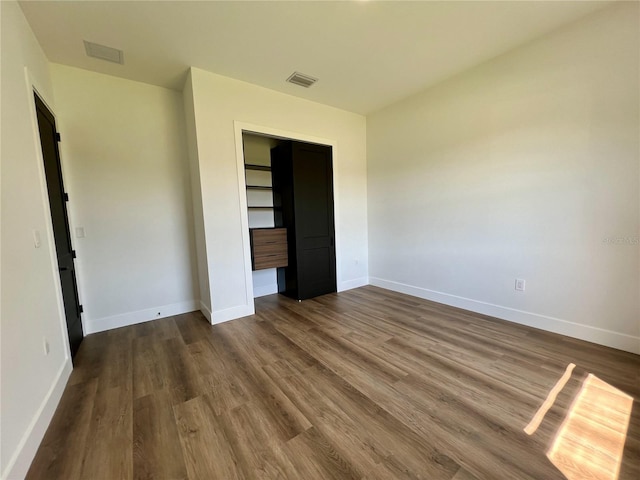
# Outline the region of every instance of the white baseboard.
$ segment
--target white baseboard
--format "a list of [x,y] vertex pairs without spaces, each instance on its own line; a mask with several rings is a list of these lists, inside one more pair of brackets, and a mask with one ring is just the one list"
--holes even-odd
[[346,291],[352,289],[361,287],[369,284],[369,277],[361,277],[359,278],[340,282],[337,289],[338,292]]
[[254,298],[256,298],[277,293],[278,293],[278,287],[277,283],[275,284],[260,286],[253,286],[253,292]]
[[1,475],[2,480],[16,479],[25,477],[55,412],[63,393],[72,370],[72,365],[71,360],[67,358],[61,367],[43,401],[29,425],[15,451]]
[[86,328],[85,335],[99,332],[136,324],[148,321],[186,313],[200,309],[200,302],[193,300],[183,302],[161,306],[123,314],[95,319],[87,319],[85,323]]
[[620,333],[556,318],[457,296],[375,277],[370,277],[370,284],[375,286],[425,299],[482,314],[552,332],[633,353],[640,354],[640,337]]
[[252,315],[255,313],[253,302],[249,305],[242,305],[221,310],[214,310],[212,314],[211,325],[216,324]]
[[200,310],[209,322],[213,321],[212,320],[212,313],[210,307],[204,303],[205,302],[200,301]]

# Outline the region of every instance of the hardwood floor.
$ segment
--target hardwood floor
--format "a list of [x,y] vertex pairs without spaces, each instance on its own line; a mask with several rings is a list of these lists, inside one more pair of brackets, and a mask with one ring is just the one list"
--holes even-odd
[[[457,480],[508,479],[640,479],[640,356],[618,351],[372,287],[362,288],[299,303],[278,295],[256,299],[257,315],[212,326],[197,312],[93,335],[85,338],[64,395],[29,472],[28,479],[320,479],[453,479]],[[524,431],[572,362],[576,365],[565,384],[558,383],[556,399],[547,401],[548,410],[531,436]],[[590,401],[589,392],[608,384],[607,394]],[[585,390],[588,374],[595,375],[601,382]],[[609,405],[624,397],[629,403]],[[600,449],[598,442],[607,442],[607,450]],[[590,412],[597,412],[600,420],[594,421]]]

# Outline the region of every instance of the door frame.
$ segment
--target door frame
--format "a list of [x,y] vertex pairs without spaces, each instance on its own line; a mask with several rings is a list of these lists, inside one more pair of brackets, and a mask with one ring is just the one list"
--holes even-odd
[[[65,362],[71,361],[71,351],[67,328],[63,299],[62,288],[58,269],[57,258],[49,198],[39,129],[34,94],[38,96],[53,116],[58,127],[58,120],[54,111],[51,107],[52,103],[48,95],[44,94],[46,90],[40,86],[25,66],[25,83],[28,95],[33,144],[40,187],[40,200],[45,213],[45,235],[51,268],[50,272],[54,286],[58,311],[58,321],[65,350]],[[62,152],[60,152],[60,166],[64,184],[68,186]],[[81,288],[77,263],[76,272],[78,296],[80,303],[83,304]],[[84,313],[81,317],[83,331],[86,333],[85,316]],[[71,215],[68,207],[70,231],[73,232]],[[75,249],[73,233],[70,238],[74,249]]]
[[339,157],[337,140],[329,139],[306,134],[238,121],[234,121],[234,129],[236,149],[236,156],[239,198],[241,221],[243,252],[245,271],[245,286],[246,304],[251,310],[251,314],[255,313],[255,304],[253,294],[253,284],[247,202],[246,191],[246,183],[244,163],[243,133],[255,134],[285,140],[291,140],[324,145],[332,148],[333,180],[335,245],[336,277],[337,291],[341,292],[341,271],[339,267],[341,263],[341,233],[338,218],[339,206],[340,202],[338,185],[339,175],[336,166]]

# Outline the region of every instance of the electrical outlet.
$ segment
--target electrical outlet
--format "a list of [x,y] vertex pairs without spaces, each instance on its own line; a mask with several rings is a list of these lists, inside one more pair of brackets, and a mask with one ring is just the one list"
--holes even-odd
[[50,351],[50,346],[48,340],[45,338],[43,338],[43,344],[44,352],[45,356],[49,355]]
[[526,283],[524,279],[516,279],[515,282],[515,290],[518,291],[525,291],[525,287]]

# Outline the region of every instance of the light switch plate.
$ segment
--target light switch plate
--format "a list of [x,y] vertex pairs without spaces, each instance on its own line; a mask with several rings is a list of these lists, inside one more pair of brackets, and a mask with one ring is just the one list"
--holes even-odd
[[40,248],[41,246],[41,241],[40,232],[37,230],[33,230],[33,234],[34,246],[36,248]]

